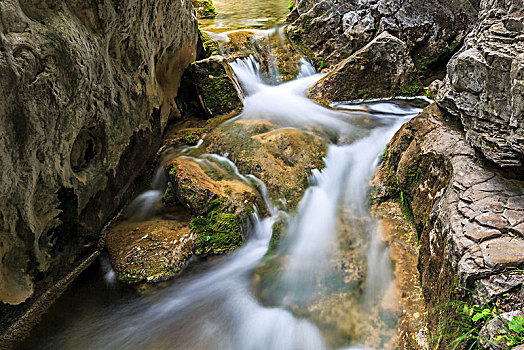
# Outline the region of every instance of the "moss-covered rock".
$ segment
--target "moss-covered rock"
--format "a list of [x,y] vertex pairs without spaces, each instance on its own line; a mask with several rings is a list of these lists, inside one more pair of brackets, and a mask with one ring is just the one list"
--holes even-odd
[[244,238],[242,230],[241,216],[233,214],[228,212],[230,203],[224,199],[219,199],[211,202],[211,212],[207,215],[194,217],[191,221],[191,231],[197,235],[196,248],[195,253],[201,255],[215,254],[213,255],[225,254],[239,247],[242,243]]
[[240,88],[235,79],[234,74],[228,62],[221,56],[212,56],[210,58],[193,63],[190,67],[191,76],[204,109],[208,116],[214,116],[223,115],[242,108],[242,99],[240,95]]
[[197,16],[197,18],[214,18],[216,17],[218,13],[215,8],[212,0],[192,0],[193,8],[194,6]]
[[412,96],[423,92],[422,87],[415,73],[415,67],[410,57],[408,48],[404,42],[386,32],[384,32],[363,48],[345,60],[334,70],[322,79],[310,89],[309,96],[322,103],[327,104],[338,101],[347,101],[357,99],[391,97],[397,95],[403,95]]

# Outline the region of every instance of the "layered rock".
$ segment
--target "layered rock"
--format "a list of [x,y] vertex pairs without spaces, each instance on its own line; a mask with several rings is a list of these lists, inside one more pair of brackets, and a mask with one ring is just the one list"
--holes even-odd
[[[489,169],[468,142],[460,126],[451,121],[434,103],[417,117],[405,125],[395,136],[391,142],[380,175],[385,185],[382,195],[399,198],[407,214],[411,216],[417,228],[420,245],[419,269],[422,275],[422,286],[425,299],[430,309],[437,305],[445,305],[454,294],[454,283],[472,289],[478,283],[488,283],[491,277],[524,266],[524,234],[522,230],[524,219],[524,182],[508,179],[496,169]],[[511,311],[514,298],[499,302],[499,308]],[[513,288],[508,288],[501,293],[495,292],[491,299],[508,292],[519,293]],[[430,322],[433,332],[437,329],[436,323],[444,321],[434,317]],[[517,284],[522,285],[524,277],[519,274]]]
[[1,48],[0,53],[0,114],[0,154],[2,169],[0,176],[0,320],[4,326],[31,305],[34,300],[96,250],[101,226],[129,196],[138,173],[158,146],[161,134],[169,119],[178,113],[173,103],[184,68],[195,59],[198,30],[191,2],[157,0],[147,4],[125,1],[115,4],[111,2],[47,1],[8,1],[0,3]]
[[431,0],[422,2],[413,0],[371,0],[348,2],[350,1],[326,0],[320,1],[298,0],[290,18],[293,22],[290,32],[292,38],[308,51],[324,58],[329,64],[333,65],[360,49],[378,34],[387,31],[407,44],[411,55],[419,71],[426,76],[433,74],[450,57],[451,53],[470,31],[477,20],[476,4],[468,0],[457,0],[451,1]]
[[415,68],[405,43],[386,32],[383,32],[363,48],[342,62],[331,72],[314,85],[309,92],[309,97],[326,104],[338,101],[347,101],[364,98],[375,97],[389,97],[397,95],[415,95],[421,88],[415,72]]
[[439,103],[445,110],[461,119],[469,142],[487,158],[501,167],[522,168],[524,163],[524,9],[520,0],[504,1],[481,1],[480,22],[466,39],[464,46],[449,63],[445,85],[439,95]]

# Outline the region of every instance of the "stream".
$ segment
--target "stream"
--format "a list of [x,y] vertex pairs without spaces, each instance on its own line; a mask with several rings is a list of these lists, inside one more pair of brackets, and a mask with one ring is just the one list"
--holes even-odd
[[[232,62],[232,66],[247,95],[244,100],[244,110],[235,120],[267,120],[281,128],[293,128],[325,134],[332,142],[324,159],[325,167],[310,174],[310,185],[296,211],[287,213],[282,205],[270,202],[265,195],[269,216],[261,217],[255,212],[247,225],[247,239],[243,246],[228,256],[192,264],[177,278],[167,283],[165,287],[150,294],[140,296],[130,289],[117,285],[111,270],[105,262],[63,297],[84,304],[80,312],[63,312],[71,303],[59,301],[51,313],[63,313],[63,317],[46,318],[25,347],[31,349],[289,349],[339,349],[390,348],[397,330],[393,291],[393,279],[388,247],[382,241],[380,223],[370,214],[367,201],[369,183],[387,143],[402,124],[419,113],[429,103],[423,99],[396,99],[340,103],[328,108],[316,104],[305,96],[308,88],[321,78],[307,60],[302,59],[297,79],[281,84],[267,83],[260,72],[259,63],[249,57]],[[160,169],[152,189],[133,202],[137,215],[147,216],[148,209],[160,200],[165,183]],[[272,257],[266,256],[271,238],[273,225],[284,217],[287,223],[287,233]],[[241,22],[237,13],[217,18],[214,26],[230,26],[267,24],[266,19]],[[226,162],[242,178],[251,174],[240,174],[227,155],[219,155],[206,161]],[[276,266],[257,286],[254,276],[272,264]],[[268,12],[280,15],[281,6],[258,1],[269,8]],[[74,293],[88,285],[99,286],[82,297]],[[217,10],[221,12],[220,1],[216,0]]]

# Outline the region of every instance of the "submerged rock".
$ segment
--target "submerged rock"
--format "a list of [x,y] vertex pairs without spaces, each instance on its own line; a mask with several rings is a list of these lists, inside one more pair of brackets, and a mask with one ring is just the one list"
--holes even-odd
[[317,101],[327,104],[337,101],[346,101],[365,98],[380,97],[390,97],[396,95],[415,95],[422,89],[415,72],[415,68],[408,51],[406,44],[394,36],[384,32],[363,48],[345,60],[310,89],[309,96]]
[[237,82],[231,67],[225,58],[221,56],[216,55],[207,59],[195,62],[190,66],[191,78],[196,88],[200,100],[206,113],[210,116],[217,116],[227,114],[234,111],[238,111],[243,107],[240,87]]
[[480,16],[481,21],[468,36],[462,49],[449,63],[445,85],[441,91],[438,101],[440,106],[453,115],[459,117],[465,129],[468,141],[487,158],[501,167],[524,167],[524,24],[524,8],[521,0],[503,2],[493,2],[483,1]]

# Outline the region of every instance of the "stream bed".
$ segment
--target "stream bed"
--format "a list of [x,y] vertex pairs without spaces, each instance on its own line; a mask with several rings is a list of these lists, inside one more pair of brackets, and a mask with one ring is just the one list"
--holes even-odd
[[[232,66],[246,94],[243,113],[224,124],[241,121],[266,121],[278,129],[291,128],[323,136],[330,141],[323,169],[314,169],[309,175],[310,185],[295,211],[285,211],[285,203],[271,203],[264,192],[269,214],[262,218],[256,211],[246,225],[247,240],[241,248],[226,256],[206,259],[193,258],[181,275],[163,285],[162,289],[143,295],[114,281],[111,270],[105,261],[91,267],[53,307],[23,347],[29,349],[337,349],[391,348],[398,329],[398,320],[403,312],[398,310],[389,247],[384,242],[381,223],[369,212],[368,201],[369,183],[387,143],[402,124],[418,114],[429,102],[423,98],[341,102],[327,109],[306,98],[307,89],[322,77],[306,59],[302,59],[296,79],[283,83],[268,83],[260,72],[260,64],[252,56],[232,62]],[[247,18],[258,18],[228,10],[214,21],[213,27],[264,26],[285,12],[282,2],[254,2],[268,10],[261,12],[246,2],[243,6],[256,10],[264,18],[245,22]],[[277,249],[267,255],[275,222],[284,220],[287,230]],[[228,167],[242,179],[251,174],[240,174],[225,153],[214,157],[207,156],[206,161],[228,162]],[[144,202],[161,200],[161,187]],[[215,0],[219,12],[224,1]]]

